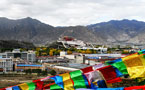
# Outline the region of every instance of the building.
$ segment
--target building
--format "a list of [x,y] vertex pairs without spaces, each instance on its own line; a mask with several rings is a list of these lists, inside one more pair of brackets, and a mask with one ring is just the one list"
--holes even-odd
[[67,52],[63,51],[60,52],[60,57],[63,58],[65,58],[69,60],[71,64],[72,63],[77,63],[81,64],[84,63],[84,58],[85,60],[84,56],[85,57],[83,54],[79,53],[75,53],[68,55]]
[[63,36],[65,37],[60,37],[59,40],[56,41],[60,43],[64,46],[63,47],[67,48],[71,48],[71,47],[79,49],[84,49],[84,50],[88,49],[92,49],[101,51],[102,52],[106,52],[107,51],[107,47],[106,49],[103,45],[103,47],[95,48],[93,44],[92,43],[88,43],[81,40],[78,40],[75,38],[67,36]]
[[15,70],[18,71],[23,71],[29,69],[39,69],[44,70],[45,68],[44,69],[43,65],[30,64],[16,64],[15,66]]
[[36,62],[36,55],[34,51],[25,51],[21,52],[20,49],[14,49],[12,52],[8,52],[0,53],[0,57],[5,58],[11,58],[9,57],[14,58],[19,58],[28,62],[30,62],[32,63]]
[[2,72],[6,72],[13,71],[13,63],[12,58],[0,58],[0,68]]
[[71,63],[66,63],[68,64],[64,63],[66,64],[56,65],[51,65],[47,66],[48,69],[57,71],[58,73],[62,73],[71,72],[76,70],[80,70],[80,69],[90,66],[88,65],[83,64]]

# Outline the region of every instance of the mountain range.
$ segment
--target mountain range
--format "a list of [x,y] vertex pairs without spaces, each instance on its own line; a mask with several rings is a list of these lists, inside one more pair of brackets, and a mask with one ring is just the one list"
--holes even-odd
[[39,20],[33,19],[29,17],[21,19],[16,20],[12,20],[7,18],[1,17],[0,20],[0,40],[14,40],[30,42],[34,43],[36,45],[43,45],[54,42],[60,37],[63,36],[69,36],[85,41],[93,43],[101,44],[114,43],[126,43],[141,44],[145,44],[145,22],[134,20],[126,20],[128,19],[120,20],[111,20],[111,21],[94,24],[89,25],[85,26],[80,26],[56,27],[40,22]]

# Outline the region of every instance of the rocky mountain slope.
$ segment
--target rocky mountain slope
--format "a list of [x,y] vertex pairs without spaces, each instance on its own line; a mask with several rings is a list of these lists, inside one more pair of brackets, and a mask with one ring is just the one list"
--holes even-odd
[[138,21],[134,20],[127,20],[125,19],[120,21],[114,20],[107,22],[100,23],[86,26],[90,29],[88,30],[91,30],[95,32],[95,34],[99,34],[103,40],[105,40],[107,42],[113,43],[111,42],[125,43],[144,44],[145,42],[145,37],[143,36],[145,33],[145,22]]
[[20,48],[24,48],[28,49],[35,48],[35,47],[32,43],[20,41],[10,40],[0,40],[0,49],[4,48],[7,49],[5,48],[10,49],[16,48],[14,49]]
[[104,22],[90,25],[86,26],[82,26],[58,27],[54,27],[50,25],[46,24],[43,23],[35,19],[29,17],[27,18],[15,20],[11,20],[6,18],[0,18],[0,40],[15,40],[22,41],[31,42],[35,44],[43,44],[50,43],[56,41],[59,37],[64,36],[71,36],[84,41],[96,43],[100,44],[103,43],[111,43],[115,42],[122,43],[139,43],[145,44],[145,36],[144,38],[145,32],[145,22],[138,21],[134,20],[122,20],[118,21],[114,20],[108,22]]

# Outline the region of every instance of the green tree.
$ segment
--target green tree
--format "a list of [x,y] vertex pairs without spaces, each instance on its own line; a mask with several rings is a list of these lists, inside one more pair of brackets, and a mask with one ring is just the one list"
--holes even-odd
[[26,69],[28,70],[25,70],[26,75],[27,74],[31,74],[32,73],[31,69]]
[[45,76],[47,75],[47,71],[45,70],[46,71],[42,71],[42,75]]
[[52,75],[56,75],[56,71],[55,70],[51,70],[49,73]]

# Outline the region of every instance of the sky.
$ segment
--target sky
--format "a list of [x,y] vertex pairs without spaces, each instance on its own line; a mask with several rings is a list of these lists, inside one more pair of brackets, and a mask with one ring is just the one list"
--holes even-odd
[[19,19],[29,17],[33,17],[31,18],[37,19],[44,23],[54,26],[69,26],[82,25],[86,25],[93,24],[101,22],[106,22],[110,20],[118,20],[127,19],[131,20],[133,19],[141,21],[145,21],[145,0],[0,0],[0,17],[6,17],[10,19]]

